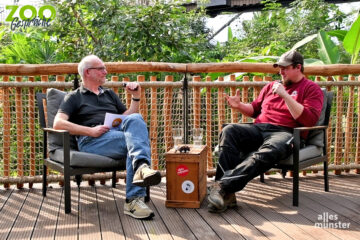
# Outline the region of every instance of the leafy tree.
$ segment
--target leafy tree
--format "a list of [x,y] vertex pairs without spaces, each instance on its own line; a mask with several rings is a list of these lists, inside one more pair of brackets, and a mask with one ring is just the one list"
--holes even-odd
[[[343,28],[345,24],[345,15],[340,11],[336,5],[327,3],[322,0],[297,0],[291,3],[289,9],[283,7],[274,0],[263,1],[266,7],[263,11],[254,13],[253,19],[248,21],[244,21],[242,25],[242,31],[239,38],[227,43],[226,47],[228,55],[225,59],[229,61],[235,61],[247,56],[256,56],[260,55],[271,56],[278,56],[290,49],[294,44],[308,36],[313,34],[317,34],[320,30],[327,31],[339,29]],[[318,46],[316,42],[311,42],[299,50],[308,58],[316,58]]]
[[53,32],[57,37],[58,47],[70,61],[78,61],[85,55],[93,53],[108,61],[147,61],[170,62],[191,62],[210,61],[215,53],[211,51],[217,47],[208,43],[209,30],[205,26],[205,14],[203,10],[186,12],[186,9],[175,2],[163,4],[158,1],[153,2],[152,5],[135,5],[125,0],[109,0],[105,1],[95,0],[77,0],[60,2],[54,0],[50,1],[57,6],[57,17],[54,23]]

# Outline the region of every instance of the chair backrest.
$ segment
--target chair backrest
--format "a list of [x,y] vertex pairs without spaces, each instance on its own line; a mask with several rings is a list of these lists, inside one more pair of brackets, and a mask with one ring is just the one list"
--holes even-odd
[[[328,126],[330,118],[331,109],[333,98],[333,92],[327,91],[326,89],[322,89],[324,97],[324,100],[322,109],[321,114],[317,123],[316,126]],[[319,147],[323,147],[325,146],[324,137],[324,132],[321,130],[313,130],[315,131],[310,131],[307,138],[306,145],[315,145]]]
[[[66,92],[53,88],[47,90],[46,95],[42,93],[37,93],[36,95],[37,103],[39,111],[40,124],[41,128],[46,128],[44,127],[52,128],[55,116],[66,94]],[[62,138],[58,135],[52,133],[48,133],[48,140],[49,150],[51,151],[62,148],[63,143],[62,142]],[[77,143],[74,135],[70,135],[70,148],[73,150],[78,150]],[[46,101],[46,110],[47,122],[45,119],[45,108],[44,104]]]

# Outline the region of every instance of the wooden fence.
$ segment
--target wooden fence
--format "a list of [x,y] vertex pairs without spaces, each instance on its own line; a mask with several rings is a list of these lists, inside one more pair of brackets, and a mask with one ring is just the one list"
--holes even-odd
[[[114,89],[129,107],[131,96],[123,92],[122,83],[130,81],[139,81],[142,87],[142,95],[140,104],[140,112],[149,125],[150,133],[153,167],[164,171],[164,153],[173,146],[171,128],[186,126],[187,134],[193,127],[202,127],[205,131],[204,143],[212,150],[208,152],[208,169],[210,173],[214,171],[217,159],[212,153],[217,143],[218,137],[222,124],[226,122],[247,122],[251,120],[230,109],[226,103],[224,94],[234,94],[237,88],[241,89],[241,98],[243,102],[252,101],[259,93],[262,87],[268,82],[280,78],[271,64],[237,63],[200,64],[144,63],[105,63],[109,73],[109,81],[104,85]],[[53,87],[64,90],[71,90],[73,86],[73,81],[77,76],[77,63],[63,64],[31,65],[0,65],[0,119],[0,156],[2,156],[0,167],[0,181],[7,189],[11,183],[17,183],[19,188],[25,183],[41,182],[42,150],[42,132],[38,125],[38,118],[35,100],[35,93],[39,91],[46,92],[47,88]],[[320,86],[335,92],[335,96],[328,133],[329,168],[339,174],[347,172],[351,169],[355,169],[360,174],[360,122],[358,116],[360,109],[360,96],[359,92],[360,78],[355,75],[360,73],[360,65],[325,65],[305,67],[305,74],[312,77]],[[212,81],[210,77],[190,76],[192,74],[211,72],[235,73],[233,72],[264,73],[265,77],[253,76],[255,77],[244,76],[237,80],[233,74],[228,77],[219,77],[216,81]],[[55,173],[50,176],[50,180],[58,180],[62,178]],[[320,166],[314,166],[308,169],[314,171],[321,170]],[[184,92],[188,92],[188,97],[184,100]],[[183,108],[186,103],[190,104],[188,108]]]

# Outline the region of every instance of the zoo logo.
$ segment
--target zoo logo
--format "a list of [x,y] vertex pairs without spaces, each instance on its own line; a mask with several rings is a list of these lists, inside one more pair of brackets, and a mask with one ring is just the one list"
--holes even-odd
[[[15,29],[23,27],[25,29],[31,25],[36,26],[41,26],[46,27],[50,26],[50,21],[56,18],[56,11],[54,7],[50,5],[45,5],[40,7],[38,11],[37,10],[34,6],[30,5],[25,5],[21,7],[20,8],[18,13],[19,17],[13,17],[16,13],[19,6],[15,5],[8,5],[7,4],[6,9],[11,11],[5,20],[7,22],[11,22],[11,30],[15,30]],[[49,10],[51,14],[47,19],[44,15],[44,11],[47,11],[45,10]],[[30,12],[28,11],[32,12],[30,17],[26,17],[25,15],[25,11]]]

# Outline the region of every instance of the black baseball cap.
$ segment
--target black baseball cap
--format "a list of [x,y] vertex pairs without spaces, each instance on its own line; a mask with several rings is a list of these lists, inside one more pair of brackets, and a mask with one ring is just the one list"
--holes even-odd
[[274,68],[276,68],[279,66],[285,67],[294,64],[299,64],[303,65],[304,64],[304,60],[302,55],[298,52],[295,50],[291,50],[281,55],[281,56],[279,60],[274,64],[273,65]]

